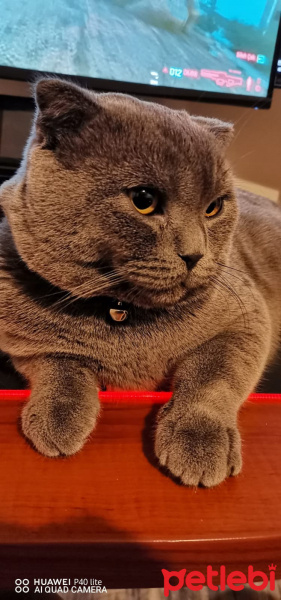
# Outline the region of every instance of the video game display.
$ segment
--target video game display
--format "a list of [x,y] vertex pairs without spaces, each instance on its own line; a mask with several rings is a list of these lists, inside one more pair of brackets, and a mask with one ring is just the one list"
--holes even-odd
[[218,92],[263,97],[267,95],[279,23],[281,0],[43,0],[2,0],[0,26],[0,65],[39,71],[133,83],[206,92]]

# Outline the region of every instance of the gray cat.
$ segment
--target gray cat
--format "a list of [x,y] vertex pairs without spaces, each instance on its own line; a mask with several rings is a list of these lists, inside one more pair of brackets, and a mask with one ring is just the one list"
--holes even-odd
[[155,451],[160,463],[185,484],[213,486],[241,470],[240,436],[237,427],[237,411],[257,383],[277,348],[281,326],[281,210],[271,202],[263,199],[235,196],[231,172],[225,160],[225,150],[232,136],[232,126],[217,120],[201,118],[118,94],[94,94],[62,80],[43,79],[36,86],[37,111],[33,128],[19,172],[1,188],[1,202],[5,215],[1,228],[0,349],[10,355],[16,368],[29,382],[33,393],[22,414],[22,431],[45,456],[70,455],[80,450],[95,425],[99,409],[97,388],[150,389],[172,388],[174,397],[159,413],[156,432]]

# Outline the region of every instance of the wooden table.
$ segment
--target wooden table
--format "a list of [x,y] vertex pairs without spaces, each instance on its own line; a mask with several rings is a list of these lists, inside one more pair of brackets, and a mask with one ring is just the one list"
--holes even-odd
[[183,568],[205,571],[208,563],[216,567],[224,563],[228,572],[237,569],[246,572],[249,564],[268,572],[268,563],[277,564],[276,576],[281,577],[281,405],[246,404],[240,414],[243,443],[244,466],[241,476],[229,479],[215,489],[190,489],[179,485],[157,469],[153,455],[152,434],[156,408],[150,405],[109,405],[105,407],[97,428],[91,439],[79,454],[70,458],[50,459],[37,454],[22,437],[17,428],[22,403],[16,401],[5,401],[0,405],[0,458],[1,466],[0,531],[0,588],[14,587],[14,578],[35,578],[74,577],[101,579],[107,588],[150,587],[163,587],[162,568],[177,570]]

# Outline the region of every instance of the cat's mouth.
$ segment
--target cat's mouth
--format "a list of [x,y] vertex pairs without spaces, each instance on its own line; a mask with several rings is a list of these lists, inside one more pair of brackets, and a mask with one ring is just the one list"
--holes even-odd
[[149,309],[162,308],[167,308],[182,302],[189,302],[193,304],[200,299],[206,294],[207,287],[206,283],[195,288],[188,289],[183,283],[177,286],[158,289],[145,288],[140,286],[136,287],[129,283],[118,287],[116,290],[116,297],[122,301],[132,304],[141,308]]
[[87,283],[87,293],[82,294],[82,289],[79,290],[81,297],[88,298],[105,294],[126,303],[131,304],[144,309],[158,309],[170,307],[181,302],[187,302],[194,303],[205,291],[207,286],[206,279],[202,284],[203,278],[196,278],[191,281],[184,271],[177,271],[170,268],[163,271],[161,277],[157,276],[155,271],[160,269],[153,264],[149,266],[138,265],[133,268],[127,264],[120,266],[113,265],[111,260],[107,256],[107,260],[78,264],[94,272],[93,281],[96,281],[96,273],[101,279],[101,285],[91,290],[91,283]]
[[164,308],[172,305],[178,302],[185,296],[186,290],[177,288],[173,289],[165,289],[157,290],[147,289],[140,287],[139,289],[133,288],[131,290],[129,285],[126,291],[124,289],[124,295],[129,302],[143,308]]
[[117,284],[115,288],[118,298],[124,301],[146,309],[163,308],[171,306],[177,303],[187,295],[187,278],[185,269],[172,268],[170,264],[165,264],[160,267],[159,262],[155,259],[127,261],[112,268],[120,275],[121,279]]
[[151,261],[151,264],[146,265],[140,264],[127,265],[117,268],[123,279],[116,287],[117,297],[124,301],[146,309],[152,309],[167,308],[182,302],[187,302],[194,304],[197,300],[200,301],[208,288],[208,278],[205,273],[188,273],[185,268],[171,268],[171,266],[159,269],[158,265]]

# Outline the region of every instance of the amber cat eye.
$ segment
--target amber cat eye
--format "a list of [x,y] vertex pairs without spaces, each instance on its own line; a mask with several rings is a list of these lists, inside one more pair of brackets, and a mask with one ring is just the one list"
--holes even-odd
[[219,197],[219,198],[212,202],[208,207],[205,212],[205,217],[209,218],[218,215],[219,213],[222,209],[224,201],[224,199],[223,197]]
[[133,189],[128,190],[128,194],[136,210],[140,213],[146,215],[153,213],[156,209],[159,201],[159,195],[158,191],[152,188],[142,187],[131,188]]

